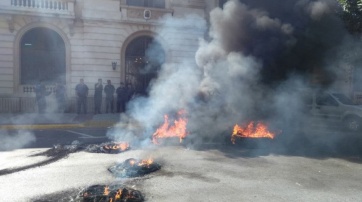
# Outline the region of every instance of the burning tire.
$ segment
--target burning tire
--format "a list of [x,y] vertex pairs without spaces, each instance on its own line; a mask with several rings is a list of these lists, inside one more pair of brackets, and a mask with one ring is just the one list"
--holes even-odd
[[111,173],[117,177],[125,178],[128,177],[139,177],[156,171],[160,169],[162,167],[157,163],[155,163],[152,159],[144,160],[138,160],[131,158],[124,161],[124,162],[111,167],[108,169]]
[[99,145],[89,145],[86,149],[86,151],[94,153],[101,153],[116,154],[124,152],[130,149],[130,147],[129,143],[125,142],[109,142]]
[[96,202],[94,201],[101,202],[140,202],[144,201],[144,198],[140,192],[136,190],[128,188],[117,186],[98,185],[94,185],[87,188],[80,192],[79,197],[80,197],[82,202]]
[[115,154],[120,153],[126,151],[130,149],[130,147],[128,143],[123,142],[121,143],[112,143],[106,144],[99,148],[105,153],[111,153]]

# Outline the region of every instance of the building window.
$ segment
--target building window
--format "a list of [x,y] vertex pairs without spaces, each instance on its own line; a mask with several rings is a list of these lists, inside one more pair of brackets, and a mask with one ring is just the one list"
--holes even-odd
[[50,29],[46,28],[33,28],[23,35],[20,45],[21,52],[20,53],[20,83],[23,85],[30,84],[34,84],[39,81],[42,81],[49,84],[52,84],[58,81],[65,83],[65,45],[63,40],[58,33]]
[[159,8],[165,8],[165,0],[127,0],[127,5],[132,6],[146,7]]

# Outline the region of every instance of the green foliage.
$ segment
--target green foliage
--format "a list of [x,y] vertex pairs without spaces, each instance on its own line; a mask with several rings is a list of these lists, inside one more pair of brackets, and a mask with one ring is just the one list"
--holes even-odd
[[343,10],[340,15],[341,15],[341,17],[345,23],[347,30],[353,34],[358,34],[362,33],[362,0],[338,0]]

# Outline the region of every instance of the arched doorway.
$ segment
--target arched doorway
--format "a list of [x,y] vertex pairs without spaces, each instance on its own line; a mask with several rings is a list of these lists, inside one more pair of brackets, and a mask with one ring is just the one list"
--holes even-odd
[[142,36],[136,38],[129,43],[126,49],[125,54],[125,65],[126,63],[125,71],[125,75],[126,83],[129,84],[132,89],[136,94],[141,95],[148,95],[148,88],[150,83],[152,79],[156,78],[159,70],[161,66],[165,61],[165,52],[160,43],[155,40],[149,36]]
[[42,81],[47,84],[53,84],[58,81],[65,83],[66,79],[66,57],[65,44],[63,40],[59,34],[53,30],[46,28],[42,27],[38,27],[30,30],[25,33],[22,37],[20,43],[20,84],[23,85],[34,84],[39,81]]

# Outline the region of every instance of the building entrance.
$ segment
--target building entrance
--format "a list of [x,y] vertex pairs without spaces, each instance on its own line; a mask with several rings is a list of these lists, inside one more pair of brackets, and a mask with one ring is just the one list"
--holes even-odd
[[155,79],[161,66],[165,61],[165,52],[161,45],[155,40],[151,37],[147,36],[143,36],[137,38],[130,42],[126,49],[125,56],[126,67],[125,70],[126,82],[135,94],[147,96],[149,90],[149,86],[153,79]]

